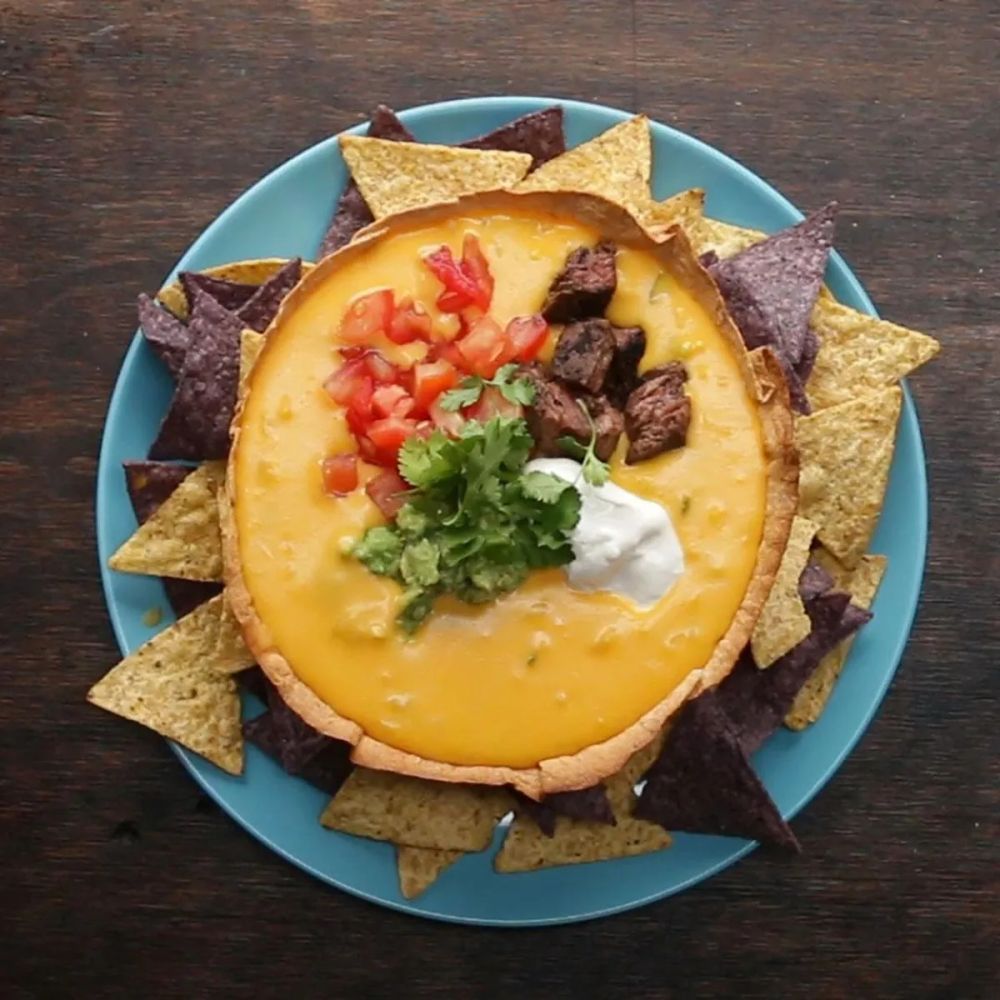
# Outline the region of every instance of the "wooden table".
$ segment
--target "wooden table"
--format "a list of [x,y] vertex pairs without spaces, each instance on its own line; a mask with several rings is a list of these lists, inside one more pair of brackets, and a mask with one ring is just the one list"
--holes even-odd
[[[998,899],[1000,612],[997,277],[1000,270],[996,161],[1000,143],[997,4],[988,0],[863,4],[834,0],[669,5],[652,2],[345,2],[24,0],[0,4],[0,559],[4,676],[0,707],[0,981],[23,997],[379,996],[393,989],[400,995],[512,995],[984,997],[1000,982]],[[844,208],[838,243],[888,317],[938,335],[946,352],[914,381],[928,452],[934,525],[920,617],[894,685],[871,729],[831,784],[795,823],[806,853],[794,861],[759,852],[695,890],[636,912],[586,925],[531,932],[478,931],[415,920],[333,892],[279,859],[206,802],[162,740],[85,706],[83,692],[117,657],[99,583],[93,529],[94,476],[105,407],[134,324],[134,294],[153,287],[201,229],[244,188],[294,152],[357,121],[379,99],[400,108],[448,97],[500,93],[554,94],[634,109],[698,135],[744,161],[805,208],[836,196]]]

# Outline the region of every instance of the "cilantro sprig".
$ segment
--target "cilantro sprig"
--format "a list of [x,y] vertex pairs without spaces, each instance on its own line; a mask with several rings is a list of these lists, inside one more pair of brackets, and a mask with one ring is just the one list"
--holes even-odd
[[558,439],[558,443],[568,455],[579,460],[582,466],[582,474],[585,481],[593,486],[600,486],[607,482],[610,472],[608,464],[600,459],[596,454],[597,432],[595,422],[586,405],[581,399],[576,401],[586,417],[590,428],[590,440],[586,446],[573,437],[563,436]]
[[580,516],[580,495],[572,484],[540,471],[524,471],[534,442],[523,419],[496,416],[485,423],[468,421],[457,439],[435,432],[425,439],[411,437],[400,450],[399,472],[413,487],[394,524],[370,528],[354,547],[353,554],[374,573],[395,579],[405,589],[397,623],[406,632],[414,632],[432,611],[436,599],[447,593],[469,603],[485,603],[517,588],[533,569],[567,564],[574,558],[569,538]]
[[457,387],[441,395],[440,405],[444,410],[454,412],[475,403],[488,385],[497,388],[503,397],[514,404],[529,405],[535,401],[535,387],[525,378],[513,378],[519,367],[515,362],[501,366],[491,380],[473,375],[462,380]]

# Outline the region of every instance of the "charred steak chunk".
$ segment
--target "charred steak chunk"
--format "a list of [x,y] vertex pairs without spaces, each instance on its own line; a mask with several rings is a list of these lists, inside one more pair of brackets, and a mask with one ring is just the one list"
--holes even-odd
[[688,377],[687,369],[681,361],[672,361],[654,367],[643,373],[641,377],[641,382],[647,382],[661,380],[666,380],[671,387],[675,394],[680,394]]
[[606,319],[595,318],[568,324],[563,330],[558,340],[552,362],[552,373],[562,381],[592,394],[599,393],[605,381],[615,350],[615,340],[610,323]]
[[[613,406],[605,396],[594,396],[583,399],[594,422],[595,438],[595,455],[602,461],[607,462],[613,453],[624,430],[624,419],[620,410]],[[584,444],[589,443],[589,429],[588,437]]]
[[658,373],[646,378],[630,395],[625,408],[625,427],[629,440],[629,446],[625,461],[628,465],[639,462],[684,445],[691,416],[691,402],[682,389],[688,373],[678,361],[661,367]]
[[552,284],[542,310],[543,317],[550,323],[566,323],[603,314],[616,289],[617,279],[615,262],[616,250],[615,244],[605,241],[592,248],[580,247],[570,253],[563,269]]
[[560,437],[569,436],[585,444],[590,441],[590,426],[585,414],[568,388],[553,378],[538,364],[524,365],[519,371],[519,376],[531,382],[535,389],[535,398],[532,404],[526,408],[525,417],[536,445],[535,452],[539,456],[564,457],[565,453],[557,441]]
[[646,336],[642,327],[620,327],[612,326],[611,331],[615,341],[615,349],[604,384],[604,392],[612,403],[619,409],[624,407],[630,394],[639,383],[638,366],[646,350]]

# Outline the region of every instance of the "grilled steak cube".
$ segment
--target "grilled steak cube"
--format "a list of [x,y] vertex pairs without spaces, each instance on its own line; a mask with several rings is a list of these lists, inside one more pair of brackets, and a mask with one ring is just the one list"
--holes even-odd
[[[595,396],[584,400],[593,421],[596,434],[595,445],[595,455],[604,462],[608,461],[613,453],[624,430],[624,421],[621,411],[611,404],[605,396]],[[589,443],[589,427],[588,436],[582,443]]]
[[625,427],[630,441],[625,463],[633,464],[684,445],[691,416],[691,403],[682,388],[688,374],[681,363],[673,362],[662,367],[660,371],[645,379],[630,395],[625,408]]
[[604,385],[604,393],[619,410],[624,407],[629,395],[639,383],[638,366],[646,350],[646,336],[642,327],[620,327],[612,326],[611,331],[615,341],[615,349]]
[[688,380],[688,375],[685,365],[679,361],[673,361],[653,367],[642,374],[641,381],[646,382],[664,380],[675,394],[680,394],[683,388],[683,384]]
[[585,414],[568,388],[549,376],[539,364],[525,365],[519,371],[519,376],[529,380],[535,388],[535,400],[525,411],[525,418],[536,445],[534,454],[552,457],[565,457],[565,452],[558,442],[559,437],[569,436],[585,444],[590,440],[590,426]]
[[597,318],[571,323],[564,328],[558,340],[552,362],[552,373],[562,381],[592,394],[598,393],[604,384],[615,350],[615,340],[611,324],[606,320]]
[[568,255],[564,268],[552,283],[542,310],[543,317],[551,323],[566,323],[603,314],[616,289],[617,277],[615,264],[616,248],[612,242],[603,242],[592,248],[579,247]]

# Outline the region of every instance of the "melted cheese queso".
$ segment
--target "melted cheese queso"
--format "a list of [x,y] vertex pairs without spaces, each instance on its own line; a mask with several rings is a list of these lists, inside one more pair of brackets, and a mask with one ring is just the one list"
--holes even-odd
[[[400,586],[371,572],[344,552],[380,515],[362,488],[341,499],[324,494],[320,462],[330,454],[355,450],[342,413],[321,386],[338,362],[337,327],[352,297],[383,286],[432,306],[441,287],[422,262],[422,254],[446,242],[458,256],[465,232],[476,233],[496,281],[491,314],[500,322],[538,311],[551,282],[575,247],[597,242],[599,234],[580,224],[541,215],[509,214],[455,219],[381,240],[326,278],[286,312],[252,375],[235,463],[235,513],[243,575],[257,614],[298,677],[336,711],[388,745],[434,760],[458,764],[530,766],[545,758],[572,753],[621,732],[707,661],[743,599],[760,543],[765,505],[765,469],[758,417],[726,342],[705,310],[651,255],[627,247],[618,250],[618,289],[606,315],[614,324],[643,326],[649,342],[642,369],[680,357],[688,366],[693,415],[686,446],[634,466],[623,465],[623,445],[611,462],[613,483],[667,509],[683,548],[684,573],[657,603],[645,610],[612,593],[571,591],[562,569],[536,573],[518,590],[489,605],[471,606],[445,597],[412,640],[394,628]],[[420,355],[423,345],[399,347],[381,339],[374,345],[395,361]]]

